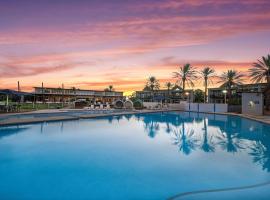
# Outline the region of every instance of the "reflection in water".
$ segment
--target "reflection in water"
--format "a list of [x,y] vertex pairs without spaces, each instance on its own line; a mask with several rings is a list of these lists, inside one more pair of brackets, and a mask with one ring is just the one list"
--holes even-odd
[[173,144],[178,146],[179,151],[184,153],[186,155],[190,154],[192,150],[195,150],[198,145],[198,141],[199,141],[195,136],[195,134],[194,129],[190,128],[186,128],[184,122],[181,126],[173,131],[172,140],[173,138]]
[[201,149],[205,152],[214,152],[215,149],[213,141],[213,137],[211,135],[209,138],[208,133],[208,129],[207,120],[205,117],[203,120],[203,124],[204,126],[202,130],[203,130],[203,141],[201,147]]
[[2,139],[2,138],[16,134],[17,134],[26,130],[30,127],[27,126],[13,126],[9,127],[0,127],[0,139]]
[[171,126],[169,122],[166,122],[166,130],[165,128],[166,133],[170,134],[172,130]]
[[253,159],[254,162],[260,164],[264,170],[268,170],[266,171],[270,172],[270,158],[269,160],[270,154],[270,145],[269,138],[267,142],[267,140],[263,141],[256,141],[255,145],[252,148],[252,152],[251,150],[250,155],[252,155]]
[[244,149],[245,141],[242,141],[242,140],[238,138],[236,134],[232,134],[231,132],[224,132],[220,134],[215,137],[220,141],[218,143],[221,147],[222,149],[227,151],[228,152],[235,153],[240,150],[243,149]]
[[145,125],[144,127],[150,138],[154,138],[157,133],[159,129],[159,123],[152,120],[146,120],[144,121]]
[[[213,153],[219,151],[236,154],[238,153],[245,152],[252,157],[253,162],[261,166],[265,170],[270,171],[270,126],[265,124],[234,116],[218,115],[214,115],[193,113],[165,112],[163,113],[142,114],[134,115],[122,115],[104,118],[112,125],[114,120],[119,124],[123,120],[130,121],[130,123],[143,123],[144,130],[150,138],[155,138],[158,132],[161,135],[166,133],[166,137],[171,136],[172,144],[175,145],[181,154],[188,155],[199,150],[206,153]],[[8,136],[22,132],[32,126],[30,125],[19,125],[21,126],[0,127],[0,140]],[[46,123],[40,123],[40,133],[46,133]],[[64,132],[67,128],[64,129],[65,124],[70,122],[58,122],[61,132]]]
[[179,151],[185,155],[188,155],[195,151],[201,150],[206,153],[218,151],[219,150],[234,154],[243,151],[248,153],[252,158],[254,162],[262,166],[264,170],[270,171],[270,135],[269,126],[264,124],[234,116],[229,116],[213,115],[194,113],[181,113],[180,115],[176,112],[157,114],[148,114],[140,119],[143,120],[145,129],[149,137],[154,138],[157,133],[163,125],[166,133],[170,135],[172,139],[172,144],[177,146]]

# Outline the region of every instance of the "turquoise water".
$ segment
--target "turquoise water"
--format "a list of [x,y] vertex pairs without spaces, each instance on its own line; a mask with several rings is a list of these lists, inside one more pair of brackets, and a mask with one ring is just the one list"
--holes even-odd
[[[6,127],[0,127],[0,199],[132,199],[168,199],[179,194],[192,191],[228,188],[253,185],[270,181],[270,126],[257,122],[234,116],[201,114],[184,112],[163,112],[165,113],[142,114],[69,121],[31,124]],[[263,186],[241,190],[194,194],[174,199],[270,199],[270,185]]]

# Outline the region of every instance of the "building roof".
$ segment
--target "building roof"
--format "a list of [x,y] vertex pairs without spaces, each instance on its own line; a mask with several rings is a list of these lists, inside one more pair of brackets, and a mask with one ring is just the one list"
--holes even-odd
[[[261,86],[266,87],[267,85],[267,83],[251,83],[247,84],[243,84],[232,87],[232,89],[241,89],[247,87]],[[220,91],[218,90],[222,90],[226,87],[218,87],[214,88],[208,88],[208,90],[215,90]]]
[[2,89],[1,91],[0,89],[0,94],[4,95],[8,95],[21,96],[31,96],[34,94],[25,92],[19,92],[14,90],[6,89]]
[[[124,93],[121,91],[111,91],[97,90],[88,90],[76,88],[77,91],[81,91],[96,92],[109,92]],[[60,87],[56,88],[58,87],[43,87],[43,89],[57,89],[55,90],[59,89],[63,89]],[[70,88],[64,88],[64,90],[74,90],[76,89]],[[32,87],[35,89],[42,89],[42,87]]]

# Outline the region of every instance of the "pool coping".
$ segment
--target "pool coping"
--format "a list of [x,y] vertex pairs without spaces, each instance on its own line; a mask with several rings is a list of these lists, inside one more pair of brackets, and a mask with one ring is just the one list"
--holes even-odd
[[[7,119],[9,120],[0,121],[0,126],[19,125],[37,123],[44,122],[63,121],[71,120],[88,119],[101,117],[114,116],[125,115],[136,114],[153,113],[157,112],[174,111],[180,111],[175,109],[170,109],[168,110],[144,110],[138,111],[138,110],[115,112],[111,113],[91,114],[84,114],[76,116],[75,115],[63,116],[52,116],[48,117],[30,118],[18,118],[20,119],[15,118]],[[50,112],[46,113],[47,112],[37,113],[35,112],[27,113],[27,114],[45,114],[50,114]],[[7,114],[7,116],[14,115],[14,113],[12,114]],[[64,111],[59,111],[59,113],[64,113]],[[17,113],[19,114],[17,115],[21,115],[22,113]]]
[[[15,118],[2,121],[0,121],[0,126],[19,125],[35,123],[47,122],[60,121],[74,120],[85,119],[97,118],[101,117],[114,116],[124,115],[137,114],[142,114],[151,113],[162,112],[179,111],[184,112],[203,113],[207,114],[226,115],[237,116],[252,120],[270,125],[270,116],[259,116],[249,115],[234,113],[228,113],[206,112],[202,112],[188,111],[177,109],[160,109],[158,110],[136,110],[116,112],[111,113],[93,114],[89,113],[88,115],[86,114],[79,115],[77,116],[73,115],[65,116],[50,116],[35,118],[25,118],[15,119]],[[32,115],[30,114],[41,114],[60,113],[64,113],[69,110],[64,111],[62,110],[58,110],[58,112],[40,112],[42,113],[36,112],[30,112],[26,114]],[[24,114],[25,115],[26,113],[15,113],[15,115],[20,115]],[[14,115],[14,113],[12,114],[6,114],[7,116]]]

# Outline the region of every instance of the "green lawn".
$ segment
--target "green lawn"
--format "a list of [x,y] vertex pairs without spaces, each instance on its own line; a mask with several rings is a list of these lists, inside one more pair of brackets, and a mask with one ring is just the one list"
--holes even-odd
[[[14,108],[17,108],[13,111],[24,112],[37,110],[52,109],[58,109],[63,108],[63,107],[62,103],[51,103],[47,104],[46,102],[45,104],[39,103],[40,104],[25,103],[9,102],[10,107],[11,106],[14,106]],[[3,106],[6,103],[2,102],[1,102]],[[68,105],[66,104],[65,104],[64,107]]]

